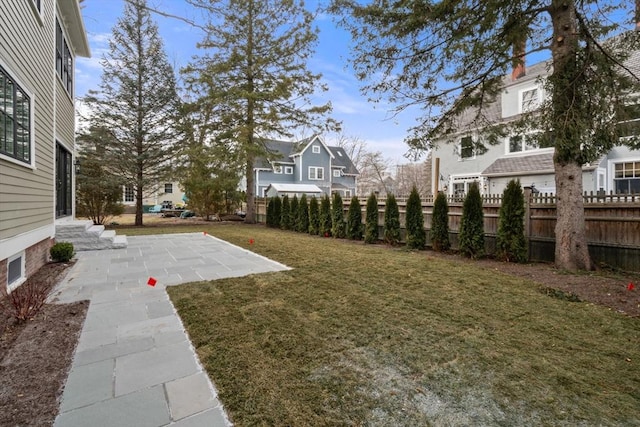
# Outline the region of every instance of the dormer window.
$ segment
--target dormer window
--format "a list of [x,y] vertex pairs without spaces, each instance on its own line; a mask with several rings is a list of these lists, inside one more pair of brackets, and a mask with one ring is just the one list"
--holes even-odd
[[312,152],[316,154],[319,154],[320,152],[320,146],[315,145],[313,146],[312,147]]
[[532,89],[521,91],[521,113],[525,113],[533,111],[537,109],[539,105],[540,101],[539,92],[538,88],[532,88]]

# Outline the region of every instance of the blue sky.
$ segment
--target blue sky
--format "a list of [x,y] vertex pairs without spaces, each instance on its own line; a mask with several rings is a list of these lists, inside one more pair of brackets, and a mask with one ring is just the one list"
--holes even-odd
[[[379,151],[395,165],[409,162],[403,155],[408,150],[403,141],[409,128],[415,124],[415,112],[408,112],[392,117],[389,111],[392,107],[382,103],[372,104],[359,91],[360,85],[348,65],[350,37],[344,30],[338,29],[330,17],[320,16],[317,21],[320,32],[316,54],[308,64],[311,71],[322,73],[324,81],[329,86],[329,91],[322,95],[322,99],[331,100],[333,107],[333,117],[343,122],[343,134],[349,137],[356,137],[366,142],[368,151]],[[84,96],[89,89],[98,89],[102,67],[100,63],[104,53],[108,50],[108,42],[112,29],[123,10],[123,0],[84,0],[82,11],[93,58],[78,58],[76,65],[76,93],[79,97]],[[154,15],[164,41],[166,53],[170,61],[179,68],[187,64],[193,56],[200,54],[195,44],[202,39],[203,31],[178,20]],[[149,6],[174,15],[182,16],[195,21],[200,21],[199,12],[182,0],[149,0]],[[334,136],[329,135],[326,142],[332,145]]]

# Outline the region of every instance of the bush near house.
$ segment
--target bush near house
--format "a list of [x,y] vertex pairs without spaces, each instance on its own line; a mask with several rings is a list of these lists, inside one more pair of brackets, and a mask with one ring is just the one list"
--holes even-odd
[[482,201],[477,183],[474,182],[470,187],[469,191],[464,200],[463,209],[459,233],[459,251],[465,255],[475,259],[484,255],[484,227]]
[[365,236],[364,241],[369,244],[374,243],[378,240],[378,208],[377,199],[374,193],[372,192],[367,201],[366,209],[365,232]]
[[50,252],[51,258],[56,262],[69,262],[74,255],[74,247],[72,243],[68,242],[57,242],[51,247]]
[[524,195],[519,180],[511,180],[508,184],[503,193],[503,201],[499,211],[499,219],[496,243],[496,256],[504,261],[523,262],[527,261],[527,248],[524,230]]
[[332,221],[331,202],[329,196],[325,194],[322,199],[320,204],[319,227],[319,234],[323,236],[327,237],[331,236]]
[[281,211],[280,222],[280,228],[286,230],[291,230],[290,204],[288,195],[284,195],[282,199]]
[[290,207],[289,214],[290,218],[289,220],[290,226],[290,230],[296,231],[297,227],[297,218],[299,201],[297,195],[294,195],[290,202]]
[[346,234],[348,239],[355,240],[362,240],[362,219],[361,206],[358,197],[354,195],[351,200],[347,216],[347,227]]
[[343,201],[341,195],[337,192],[333,194],[332,207],[332,226],[331,230],[333,237],[338,238],[345,238],[346,234],[346,226],[344,218]]
[[422,206],[420,196],[416,187],[414,186],[407,201],[406,210],[406,243],[408,248],[415,249],[424,249],[426,242],[426,233],[424,227],[424,218],[422,210]]
[[450,248],[448,217],[449,208],[445,194],[441,192],[439,192],[434,202],[432,218],[431,235],[432,247],[435,251],[442,252],[449,250]]
[[308,233],[309,229],[309,206],[307,200],[306,194],[303,194],[300,199],[298,206],[296,220],[296,231],[303,233]]
[[278,228],[280,227],[281,217],[282,201],[280,197],[279,196],[275,196],[273,200],[273,226],[274,228]]
[[398,205],[394,195],[389,193],[386,200],[384,218],[384,238],[385,242],[392,245],[397,245],[400,241],[400,226]]
[[276,222],[274,216],[275,210],[274,201],[275,197],[273,197],[268,200],[268,203],[266,209],[266,226],[269,227],[275,227],[277,224],[279,227],[279,217],[277,223]]
[[317,235],[319,233],[320,225],[320,217],[319,206],[317,198],[315,196],[311,198],[309,204],[309,234],[313,235]]

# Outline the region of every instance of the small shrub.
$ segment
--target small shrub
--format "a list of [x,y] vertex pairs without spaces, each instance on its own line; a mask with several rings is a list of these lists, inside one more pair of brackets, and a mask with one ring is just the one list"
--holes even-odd
[[288,195],[285,195],[282,200],[281,209],[280,224],[280,228],[284,230],[291,230],[290,211],[290,205]]
[[320,204],[319,227],[319,234],[323,236],[327,237],[331,236],[332,221],[331,210],[331,202],[329,196],[325,194],[322,199]]
[[348,239],[354,240],[358,240],[362,239],[362,215],[361,208],[358,197],[354,195],[351,200],[350,203],[347,216],[347,226],[346,235]]
[[477,183],[474,182],[470,187],[469,192],[464,200],[459,235],[459,248],[462,253],[474,259],[484,255],[484,227],[482,201]]
[[311,197],[309,204],[309,234],[314,235],[318,235],[320,228],[320,217],[319,206],[318,201],[316,197]]
[[333,194],[332,207],[332,213],[331,217],[332,221],[332,226],[331,230],[333,237],[338,238],[345,238],[346,234],[346,226],[344,218],[343,201],[341,195],[337,192]]
[[365,232],[365,243],[375,243],[378,239],[378,208],[377,199],[374,193],[371,193],[367,201],[366,211]]
[[496,241],[496,253],[497,257],[508,262],[525,262],[527,259],[527,247],[524,232],[524,197],[519,180],[511,180],[508,184],[503,193],[503,202],[499,211],[499,220]]
[[290,230],[296,231],[297,227],[297,221],[298,209],[299,201],[297,195],[294,195],[290,202],[290,207],[289,214],[290,218],[289,220],[290,226]]
[[6,313],[13,317],[20,323],[33,318],[39,312],[46,301],[49,293],[49,288],[46,284],[28,281],[14,290],[7,295],[5,286],[2,287],[3,291],[3,308]]
[[51,247],[50,252],[51,257],[54,261],[59,262],[68,262],[74,255],[74,248],[72,243],[68,242],[58,242]]
[[384,238],[385,242],[392,245],[397,245],[400,241],[400,231],[399,210],[394,194],[387,194],[387,197],[385,205],[384,220]]
[[309,227],[309,208],[306,195],[303,193],[299,202],[297,211],[296,226],[296,231],[303,233],[308,233]]
[[426,243],[426,233],[424,227],[424,218],[420,196],[416,187],[414,186],[407,201],[406,210],[406,243],[408,248],[415,249],[423,249]]
[[431,236],[432,246],[435,251],[443,252],[450,249],[448,218],[449,209],[446,195],[443,193],[438,193],[435,200],[433,210],[432,219]]

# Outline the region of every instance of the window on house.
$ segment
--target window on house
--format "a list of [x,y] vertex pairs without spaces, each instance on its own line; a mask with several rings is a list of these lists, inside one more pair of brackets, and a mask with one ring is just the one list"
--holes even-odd
[[640,136],[640,104],[633,104],[624,107],[623,111],[620,115],[621,120],[618,122],[617,126],[620,138],[621,137]]
[[7,72],[0,66],[0,153],[25,163],[31,163],[31,99],[15,80],[11,78]]
[[333,172],[333,176],[336,177],[340,177],[341,175],[341,171],[339,170],[334,170]]
[[293,174],[293,167],[291,166],[285,166],[284,171],[284,173],[289,175]]
[[133,202],[135,201],[135,197],[134,188],[132,184],[129,184],[125,186],[124,193],[124,202]]
[[13,290],[23,282],[25,278],[24,258],[24,251],[11,257],[7,261],[7,281],[6,285],[8,290]]
[[173,193],[173,187],[172,183],[165,183],[164,186],[164,192],[167,193]]
[[316,153],[320,153],[320,147],[316,145],[312,146],[312,152],[318,154]]
[[311,180],[323,180],[324,178],[324,168],[322,167],[316,167],[310,166],[312,167],[309,167],[308,179]]
[[274,165],[273,168],[274,173],[278,174],[282,174],[283,170],[281,165]]
[[32,2],[36,8],[38,12],[41,12],[41,0],[32,0]]
[[538,138],[536,138],[534,134],[530,134],[526,135],[514,135],[509,138],[509,153],[521,152],[526,151],[533,150],[539,148],[539,143]]
[[73,59],[63,32],[58,20],[56,20],[56,72],[61,79],[65,88],[70,95],[72,95]]
[[521,112],[524,113],[529,112],[534,110],[538,107],[539,103],[539,95],[538,88],[535,88],[527,90],[521,92],[522,97],[521,102]]
[[628,162],[615,164],[614,182],[616,194],[640,194],[640,161]]
[[460,157],[463,159],[469,158],[473,158],[474,156],[474,150],[472,136],[462,137],[460,144]]

